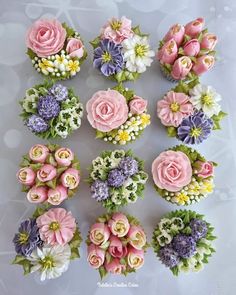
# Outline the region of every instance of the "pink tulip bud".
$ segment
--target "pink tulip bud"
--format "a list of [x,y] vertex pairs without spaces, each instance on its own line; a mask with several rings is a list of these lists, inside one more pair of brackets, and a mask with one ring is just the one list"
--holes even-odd
[[157,54],[157,58],[160,62],[162,64],[166,63],[169,64],[173,64],[175,60],[176,59],[178,54],[178,50],[176,42],[174,39],[170,39],[170,40],[166,42],[158,52]]
[[184,37],[185,31],[185,27],[179,24],[174,24],[169,30],[165,36],[164,39],[165,42],[169,41],[170,39],[174,39],[178,46],[182,43]]
[[73,168],[69,168],[63,173],[61,177],[61,181],[63,185],[64,186],[70,189],[74,189],[79,185],[80,179],[79,171]]
[[63,185],[59,185],[54,189],[49,189],[48,194],[48,203],[52,204],[53,205],[58,205],[62,203],[68,197],[67,190]]
[[45,163],[47,157],[49,153],[49,148],[48,150],[47,146],[39,144],[37,144],[32,147],[31,148],[29,152],[29,156],[31,160],[37,163]]
[[33,186],[29,191],[27,194],[27,198],[30,203],[42,203],[46,201],[47,199],[47,187],[41,186],[39,187]]
[[126,256],[127,252],[127,247],[124,245],[123,244],[119,238],[113,235],[112,235],[109,240],[110,242],[108,250],[111,256],[118,258],[122,258],[122,257]]
[[126,267],[124,264],[121,264],[119,259],[117,258],[114,259],[110,262],[105,262],[105,267],[106,271],[111,273],[114,274],[121,274],[125,271]]
[[196,62],[193,67],[193,70],[195,74],[200,75],[212,68],[214,64],[215,60],[215,58],[213,56],[209,55],[205,55],[198,58],[197,58]]
[[58,148],[60,149],[56,150],[55,154],[55,158],[57,162],[60,166],[69,166],[71,165],[71,161],[74,159],[74,155],[72,151],[68,148]]
[[214,49],[218,41],[217,36],[213,34],[209,33],[208,33],[204,34],[204,35],[202,39],[201,46],[202,49],[208,49],[210,51]]
[[90,229],[89,237],[92,243],[96,245],[104,245],[108,240],[110,236],[110,232],[109,228],[106,224],[102,223],[96,223],[92,225]]
[[197,39],[192,39],[190,40],[185,44],[183,48],[184,52],[185,55],[190,56],[197,56],[200,50],[200,44]]
[[46,182],[51,180],[55,177],[57,173],[56,168],[49,164],[47,164],[43,165],[38,171],[37,174],[37,178],[42,182]]
[[35,172],[29,167],[24,167],[26,168],[22,168],[18,171],[17,176],[18,179],[20,183],[24,184],[22,185],[26,185],[30,186],[34,184],[36,176]]
[[113,214],[111,219],[108,221],[108,225],[113,235],[117,236],[118,237],[122,237],[126,235],[128,233],[130,226],[129,222],[127,218],[124,214],[118,212]]
[[132,225],[129,230],[128,234],[129,242],[135,249],[142,250],[146,243],[146,235],[143,230],[140,226],[134,226]]
[[185,34],[186,34],[191,37],[193,38],[197,37],[198,34],[203,30],[204,24],[205,22],[203,18],[197,18],[196,20],[192,21],[185,25]]
[[131,246],[128,250],[127,260],[128,264],[131,268],[138,269],[142,267],[144,263],[144,251],[142,250],[138,250],[132,247]]
[[179,58],[175,61],[175,62],[172,68],[171,74],[174,79],[179,80],[185,78],[190,71],[192,67],[192,62],[190,58],[186,56],[184,56]]
[[97,269],[102,265],[103,265],[105,258],[105,250],[104,250],[93,244],[90,244],[87,249],[88,253],[87,260],[92,267],[96,269]]

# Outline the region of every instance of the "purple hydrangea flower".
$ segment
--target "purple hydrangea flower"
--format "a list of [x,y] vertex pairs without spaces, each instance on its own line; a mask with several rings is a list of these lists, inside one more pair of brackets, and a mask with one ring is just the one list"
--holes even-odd
[[194,239],[196,241],[200,239],[205,237],[207,233],[208,230],[206,222],[202,220],[194,218],[190,221],[190,225],[191,231],[192,229],[191,235]]
[[109,172],[108,177],[108,185],[114,187],[120,187],[122,186],[126,179],[125,175],[123,173],[120,169],[116,168],[114,169],[113,169]]
[[207,139],[210,134],[213,127],[213,120],[208,117],[201,111],[197,112],[196,112],[188,117],[184,118],[177,130],[177,135],[180,140],[187,144],[198,144]]
[[57,116],[59,116],[58,115],[60,111],[60,105],[53,96],[49,95],[41,97],[40,96],[37,107],[38,109],[38,114],[43,118],[46,120],[49,120]]
[[117,44],[112,41],[108,39],[103,39],[100,43],[98,47],[94,49],[94,58],[93,63],[94,67],[99,69],[102,73],[103,75],[108,76],[115,74],[121,71],[124,65],[123,56],[121,51],[122,47],[120,44]]
[[61,102],[61,101],[65,100],[68,96],[68,91],[67,87],[66,87],[61,84],[55,84],[49,89],[49,93],[51,93],[57,101]]
[[105,181],[97,180],[93,182],[90,188],[91,189],[92,197],[98,201],[102,201],[108,198],[109,196],[109,188],[107,182],[108,181]]
[[119,164],[119,168],[122,170],[123,174],[127,177],[129,177],[137,173],[138,171],[138,162],[133,157],[127,156],[122,159]]
[[171,268],[179,264],[180,260],[180,259],[177,252],[169,245],[165,245],[167,246],[162,247],[159,252],[159,257],[162,263],[166,265],[167,267]]
[[48,124],[44,119],[37,115],[33,115],[31,116],[30,116],[26,123],[26,125],[32,132],[39,133],[46,132],[44,131],[48,130],[49,126]]
[[18,230],[19,232],[14,236],[13,241],[13,242],[15,246],[15,250],[17,254],[25,256],[29,256],[36,247],[39,247],[43,245],[43,241],[40,239],[39,230],[36,223],[36,219],[28,219],[24,221],[23,221],[20,226]]
[[196,253],[196,243],[193,237],[187,235],[181,234],[179,234],[175,236],[172,241],[172,245],[173,249],[177,252],[180,257],[184,258],[188,258],[192,256]]

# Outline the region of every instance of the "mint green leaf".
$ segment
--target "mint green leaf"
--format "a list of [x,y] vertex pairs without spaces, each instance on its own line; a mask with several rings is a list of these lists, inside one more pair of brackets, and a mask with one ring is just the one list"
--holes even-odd
[[100,131],[96,130],[96,139],[101,139],[105,137],[105,133]]
[[46,183],[47,186],[53,189],[57,188],[56,187],[56,184],[57,180],[55,177],[54,179],[47,182]]
[[92,46],[94,49],[98,47],[100,42],[101,41],[99,36],[97,37],[93,40],[89,42]]
[[107,274],[107,271],[106,271],[104,266],[100,266],[102,267],[99,267],[99,273],[102,280]]
[[170,126],[165,129],[167,129],[167,133],[169,137],[176,137],[177,133],[177,128]]
[[37,56],[30,48],[28,48],[26,54],[27,52],[27,54],[31,59],[35,59],[33,58]]
[[223,118],[228,114],[222,111],[220,111],[218,115],[214,115],[210,118],[213,120],[213,130],[220,130],[221,128],[220,123]]

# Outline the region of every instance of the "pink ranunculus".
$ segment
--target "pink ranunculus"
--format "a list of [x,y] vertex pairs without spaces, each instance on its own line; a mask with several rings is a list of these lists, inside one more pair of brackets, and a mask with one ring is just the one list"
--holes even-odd
[[26,44],[28,48],[29,48],[40,57],[47,57],[57,53],[63,48],[66,37],[66,31],[58,20],[54,19],[49,20],[45,19],[39,19],[30,27],[27,33],[26,38]]
[[126,267],[124,264],[121,264],[119,259],[118,258],[114,258],[113,260],[112,258],[112,261],[108,263],[109,262],[105,261],[105,268],[107,272],[114,274],[121,274],[125,271]]
[[209,55],[205,55],[198,58],[197,59],[192,69],[196,75],[200,75],[212,68],[215,62],[215,58],[213,56]]
[[96,223],[91,226],[89,236],[92,243],[96,245],[104,245],[108,240],[110,236],[110,231],[108,226],[104,223]]
[[49,150],[46,145],[37,144],[32,147],[31,148],[29,152],[29,156],[31,160],[37,163],[45,163],[46,159],[49,154]]
[[218,41],[218,39],[216,35],[209,33],[205,33],[203,37],[201,43],[201,47],[202,49],[206,49],[210,51],[214,49]]
[[68,168],[61,176],[61,181],[64,187],[68,188],[69,189],[74,189],[79,186],[80,180],[80,175],[78,170],[73,168]]
[[165,64],[165,63],[169,64],[173,64],[176,59],[178,55],[178,48],[175,40],[173,39],[171,39],[165,43],[159,50],[157,54],[157,58],[160,62],[161,64]]
[[126,256],[127,252],[127,246],[123,244],[121,240],[117,237],[113,235],[112,235],[109,240],[110,242],[108,250],[110,254],[111,255],[116,258],[121,258]]
[[55,153],[55,158],[57,162],[60,166],[69,166],[71,165],[71,161],[73,161],[74,157],[74,153],[68,148],[62,148],[64,147],[57,149]]
[[38,187],[34,186],[28,191],[27,196],[27,198],[30,203],[42,203],[46,201],[47,199],[47,187],[42,186]]
[[199,54],[200,50],[200,44],[198,40],[196,39],[192,39],[190,40],[185,44],[183,48],[184,52],[185,55],[190,56],[197,56]]
[[138,269],[142,267],[144,263],[144,252],[143,250],[139,250],[132,247],[129,247],[128,251],[127,260],[129,266],[134,269]]
[[101,266],[102,266],[105,260],[105,250],[104,250],[93,244],[92,244],[88,246],[87,250],[88,254],[87,256],[87,260],[92,267],[96,269],[97,269]]
[[203,18],[197,18],[196,20],[192,21],[185,25],[185,34],[186,34],[191,37],[194,38],[203,30],[204,24],[205,22]]
[[99,91],[94,94],[91,99],[87,102],[86,109],[88,114],[87,116],[88,120],[92,126],[94,128],[100,131],[104,132],[108,132],[119,127],[127,120],[128,116],[128,108],[127,103],[125,97],[115,90],[110,90],[105,91]]
[[56,177],[57,173],[56,168],[53,166],[49,164],[44,164],[37,172],[37,178],[42,182],[46,182],[51,180]]
[[69,38],[68,41],[66,48],[66,52],[70,55],[69,56],[73,58],[74,57],[81,58],[83,56],[84,52],[84,46],[81,40],[77,38]]
[[193,106],[190,100],[189,96],[183,93],[173,92],[175,91],[169,91],[164,97],[163,99],[157,102],[157,114],[159,118],[160,118],[163,125],[167,126],[171,126],[178,127],[181,123],[184,118],[189,116],[189,115],[193,114]]
[[170,39],[174,39],[178,46],[181,44],[184,38],[185,30],[184,26],[179,24],[174,24],[169,30],[165,36],[164,39],[165,42],[169,41]]
[[175,61],[175,62],[172,68],[171,74],[174,79],[178,80],[182,79],[186,77],[190,71],[192,67],[192,63],[191,59],[187,56],[183,56],[179,58]]
[[140,250],[142,250],[146,243],[146,235],[142,228],[139,226],[132,225],[129,230],[128,234],[129,244],[133,246],[133,248]]
[[124,214],[117,212],[118,213],[114,213],[111,218],[108,222],[108,225],[113,235],[117,236],[118,237],[122,237],[126,235],[128,233],[130,226],[129,222],[127,218]]
[[147,108],[147,102],[148,104],[147,100],[144,99],[138,96],[134,96],[132,100],[129,103],[130,112],[133,114],[142,114]]
[[72,215],[72,213],[67,211],[63,208],[52,208],[37,218],[36,222],[39,229],[40,237],[44,242],[50,245],[64,245],[70,242],[72,239],[76,230],[76,224],[75,219]]
[[116,18],[113,18],[106,23],[103,27],[101,31],[101,38],[104,39],[109,39],[116,43],[120,43],[124,40],[133,36],[134,33],[133,33],[131,25],[131,20],[126,18],[124,15],[120,20]]
[[52,204],[53,205],[58,205],[62,203],[68,197],[67,190],[63,185],[59,185],[54,189],[49,189],[48,192],[48,203]]
[[192,176],[192,170],[191,163],[189,159],[186,154],[180,151],[174,151],[170,150],[161,153],[152,163],[152,174],[154,182],[159,189],[165,189],[171,192],[179,192],[182,188],[190,183]]
[[214,167],[212,162],[206,162],[198,161],[195,163],[197,168],[197,173],[198,177],[205,178],[209,178],[207,177],[213,176],[214,171]]
[[22,185],[26,185],[30,186],[34,184],[36,176],[35,172],[29,167],[26,167],[22,168],[18,171],[17,176],[18,179],[20,183],[24,184]]

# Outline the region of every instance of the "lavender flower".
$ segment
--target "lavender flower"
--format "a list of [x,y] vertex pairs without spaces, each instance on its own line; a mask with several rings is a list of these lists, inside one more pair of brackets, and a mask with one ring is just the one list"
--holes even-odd
[[167,245],[161,248],[159,253],[159,257],[162,263],[166,265],[167,267],[171,268],[179,264],[180,260],[180,259],[177,252],[169,245]]
[[37,226],[36,221],[35,219],[28,219],[24,221],[23,221],[20,226],[18,230],[19,232],[15,235],[13,239],[13,243],[15,244],[15,250],[17,254],[25,256],[29,256],[33,251],[36,247],[39,247],[43,245],[43,243],[41,239],[40,240],[39,230]]
[[49,120],[57,116],[59,116],[58,115],[60,111],[60,105],[53,96],[49,95],[41,97],[40,96],[37,107],[38,109],[38,114],[43,118],[46,120]]
[[120,161],[119,168],[122,170],[123,174],[127,177],[129,177],[137,173],[138,171],[138,162],[132,157],[129,156],[125,157]]
[[193,237],[187,235],[181,234],[179,234],[175,236],[172,241],[172,245],[173,249],[177,252],[180,257],[184,258],[188,258],[194,255],[196,251],[196,243]]
[[26,125],[32,132],[39,133],[45,132],[49,128],[48,124],[44,119],[37,115],[33,115],[27,120]]
[[120,44],[117,44],[108,39],[103,39],[100,43],[98,47],[94,49],[94,58],[93,63],[94,67],[99,69],[102,73],[103,75],[108,76],[115,74],[121,71],[123,67],[124,62],[123,60],[123,56],[121,50],[122,48]]
[[108,198],[109,196],[109,190],[108,186],[107,181],[105,181],[97,180],[93,182],[90,188],[91,189],[92,197],[98,201],[102,201]]
[[195,241],[199,241],[198,240],[205,237],[207,233],[208,229],[205,221],[199,219],[195,219],[195,218],[190,221],[190,225],[191,231],[192,229],[191,235]]
[[113,169],[109,172],[108,177],[108,185],[114,187],[120,187],[122,186],[126,179],[125,175],[123,173],[120,169],[116,168],[114,169]]
[[68,91],[67,87],[64,86],[60,84],[55,84],[49,89],[49,93],[51,93],[58,102],[60,102],[64,100],[68,97]]
[[182,141],[187,144],[198,144],[207,139],[210,134],[213,127],[213,123],[212,119],[208,118],[202,111],[199,111],[188,117],[184,118],[182,122],[178,128],[177,131],[178,138]]

